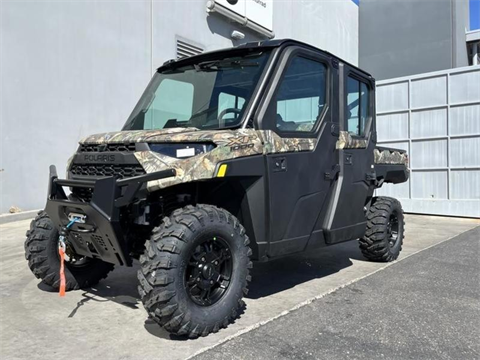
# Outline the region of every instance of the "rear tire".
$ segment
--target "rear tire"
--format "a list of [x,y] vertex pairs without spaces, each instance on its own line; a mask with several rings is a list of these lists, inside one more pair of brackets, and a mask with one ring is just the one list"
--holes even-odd
[[248,292],[247,287],[250,280],[249,270],[252,266],[250,259],[252,252],[249,246],[249,240],[244,228],[235,217],[225,210],[209,205],[186,206],[188,207],[174,211],[171,216],[164,218],[162,224],[153,230],[151,237],[146,243],[145,254],[140,257],[141,268],[138,272],[140,295],[145,308],[152,319],[169,332],[178,335],[187,335],[192,338],[205,336],[226,326],[236,318],[244,305],[241,297]]
[[397,259],[402,248],[404,235],[404,217],[402,208],[400,202],[394,198],[386,197],[377,197],[372,199],[372,204],[369,209],[367,215],[367,228],[364,236],[360,241],[360,248],[364,256],[371,261],[384,262],[389,262]]
[[[56,227],[45,211],[40,211],[34,220],[32,220],[30,227],[26,234],[27,238],[25,242],[25,255],[29,268],[35,276],[51,287],[58,289],[60,284],[60,261],[58,251],[58,241],[59,233]],[[66,290],[74,290],[95,285],[102,279],[107,277],[108,273],[113,269],[114,265],[95,259],[87,258],[85,264],[74,266],[65,261]]]

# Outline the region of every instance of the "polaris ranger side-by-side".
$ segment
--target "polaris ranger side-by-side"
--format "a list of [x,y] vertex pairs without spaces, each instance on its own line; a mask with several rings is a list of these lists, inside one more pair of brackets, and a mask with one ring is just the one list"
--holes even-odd
[[131,266],[133,259],[140,259],[139,294],[149,316],[171,333],[193,337],[217,331],[235,319],[243,304],[242,297],[247,294],[253,260],[265,261],[289,254],[318,249],[344,241],[360,239],[360,249],[366,258],[375,261],[392,261],[398,257],[404,236],[404,218],[400,203],[392,198],[372,196],[383,183],[401,183],[409,179],[408,158],[404,151],[376,146],[375,115],[375,81],[370,75],[327,52],[293,40],[275,40],[245,45],[167,62],[159,68],[121,131],[94,135],[81,140],[78,150],[68,163],[66,180],[58,178],[55,167],[51,166],[46,207],[32,222],[25,245],[29,267],[36,276],[55,288],[71,290],[94,285],[117,265]]

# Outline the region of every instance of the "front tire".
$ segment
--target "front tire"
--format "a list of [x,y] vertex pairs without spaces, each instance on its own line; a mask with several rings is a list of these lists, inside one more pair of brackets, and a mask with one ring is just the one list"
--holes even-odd
[[367,214],[367,228],[364,237],[360,239],[360,248],[364,256],[371,261],[384,262],[389,262],[397,259],[402,248],[404,236],[404,214],[400,202],[394,198],[386,197],[377,197],[372,199],[372,203]]
[[187,335],[192,338],[205,336],[226,326],[236,318],[244,304],[241,297],[248,292],[247,287],[250,280],[249,270],[252,266],[250,259],[252,252],[249,246],[249,240],[244,228],[235,217],[225,210],[209,205],[186,206],[188,207],[174,211],[171,216],[164,218],[163,223],[153,230],[151,237],[146,243],[145,254],[140,257],[141,268],[138,272],[140,295],[145,308],[152,319],[169,332],[178,335]]
[[[46,284],[56,289],[60,287],[60,261],[58,251],[58,241],[59,233],[56,227],[45,211],[40,211],[34,220],[32,220],[30,227],[26,234],[27,238],[25,242],[25,256],[28,261],[28,265],[33,274],[40,279]],[[102,279],[107,277],[108,273],[113,269],[114,265],[102,261],[97,259],[85,258],[81,265],[73,265],[66,262],[65,266],[66,290],[74,290],[95,285]]]

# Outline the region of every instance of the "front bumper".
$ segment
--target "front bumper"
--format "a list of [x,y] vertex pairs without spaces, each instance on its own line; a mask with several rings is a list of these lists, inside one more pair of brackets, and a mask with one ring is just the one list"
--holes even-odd
[[[56,168],[52,165],[50,169],[48,196],[45,210],[59,230],[65,228],[69,222],[69,214],[77,214],[86,215],[85,223],[75,223],[69,230],[68,242],[73,248],[76,254],[99,259],[114,264],[131,266],[132,260],[128,253],[128,249],[121,220],[121,208],[132,203],[141,186],[146,182],[175,176],[175,170],[171,169],[118,180],[114,177],[106,177],[95,180],[80,180],[58,179]],[[66,195],[62,187],[81,187],[94,189],[90,202],[72,201]]]

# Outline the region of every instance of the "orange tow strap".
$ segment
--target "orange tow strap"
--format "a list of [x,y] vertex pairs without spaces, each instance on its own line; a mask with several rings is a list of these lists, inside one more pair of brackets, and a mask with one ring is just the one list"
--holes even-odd
[[[66,286],[65,267],[64,265],[66,253],[66,246],[65,239],[68,235],[67,231],[74,223],[78,221],[78,218],[73,218],[68,224],[61,232],[59,238],[59,242],[60,268],[60,273],[59,271],[60,279],[59,296],[64,298],[66,291]],[[69,259],[67,256],[67,262]]]
[[65,276],[64,267],[65,253],[62,247],[60,245],[59,249],[60,261],[60,283],[59,294],[60,298],[65,296],[66,288],[66,280]]

